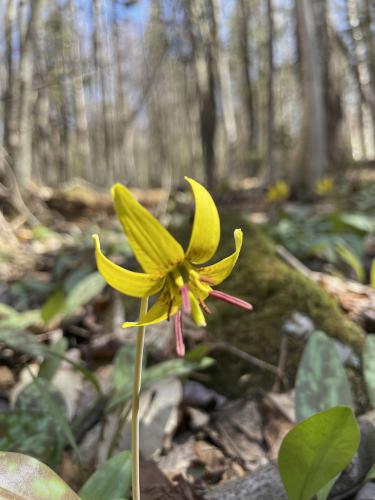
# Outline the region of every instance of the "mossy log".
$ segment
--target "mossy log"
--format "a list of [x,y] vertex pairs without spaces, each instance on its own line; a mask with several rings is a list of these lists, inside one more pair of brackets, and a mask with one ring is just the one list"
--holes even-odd
[[[237,217],[225,216],[222,220],[222,245],[220,252],[229,254],[233,228],[242,227],[244,234],[244,242],[240,257],[232,274],[220,287],[224,291],[244,299],[253,304],[254,310],[251,314],[224,303],[210,302],[214,309],[214,313],[209,321],[209,329],[218,340],[227,342],[248,353],[276,366],[279,359],[283,325],[296,312],[306,315],[313,321],[315,328],[323,331],[330,336],[352,347],[358,355],[361,351],[364,340],[364,332],[359,326],[351,321],[340,308],[336,300],[317,284],[289,266],[278,257],[274,243],[259,227],[245,223]],[[234,379],[229,376],[228,370],[233,370],[237,375],[237,379],[243,374],[251,374],[252,381],[265,387],[265,374],[270,381],[275,379],[258,368],[250,370],[228,353],[223,353],[218,355],[215,386],[220,387],[224,382]],[[299,360],[305,339],[288,336],[288,355],[286,369],[286,374],[291,384],[293,384]],[[225,355],[225,373],[220,373],[220,358]],[[226,391],[228,395],[237,396],[239,387],[233,387],[233,391]],[[228,356],[234,359],[228,360]]]

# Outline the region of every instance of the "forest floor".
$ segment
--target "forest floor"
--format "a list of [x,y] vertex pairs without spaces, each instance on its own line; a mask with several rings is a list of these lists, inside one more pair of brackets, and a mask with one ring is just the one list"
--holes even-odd
[[[349,349],[347,357],[356,360],[348,369],[351,374],[357,371],[364,335],[375,331],[375,295],[371,285],[371,268],[375,280],[375,182],[370,170],[352,176],[346,186],[326,194],[314,205],[282,200],[270,206],[262,191],[244,189],[218,196],[219,213],[223,214],[223,248],[228,252],[233,244],[229,237],[239,213],[249,231],[258,232],[272,244],[272,259],[277,259],[277,267],[258,279],[268,284],[257,297],[250,268],[255,264],[254,247],[245,247],[237,276],[228,282],[228,288],[256,305],[253,319],[249,323],[241,316],[216,306],[205,330],[196,328],[187,319],[184,326],[188,351],[185,359],[176,359],[170,324],[151,326],[147,335],[144,386],[141,402],[142,498],[146,500],[161,498],[203,498],[204,492],[231,479],[241,478],[276,460],[281,440],[296,422],[293,386],[302,348],[312,331],[322,328]],[[38,188],[26,201],[33,218],[27,210],[20,214],[4,199],[4,218],[0,219],[0,449],[32,454],[52,467],[77,491],[95,469],[116,453],[129,447],[129,415],[135,331],[123,331],[120,325],[125,318],[136,319],[138,305],[135,300],[125,298],[108,288],[96,270],[91,235],[99,232],[105,252],[120,264],[135,269],[136,265],[128,244],[113,213],[110,195],[78,183],[62,189]],[[140,201],[185,240],[193,211],[190,193],[179,191],[169,199],[163,190],[135,191]],[[276,274],[288,268],[298,277],[298,288],[311,281],[314,300],[322,300],[330,316],[333,309],[340,326],[340,333],[304,303],[304,294],[298,290],[299,306],[290,306],[290,312],[272,313],[273,301],[284,282],[275,283]],[[355,386],[355,403],[358,413],[369,411],[370,405],[359,376],[350,378]],[[261,346],[265,334],[277,340],[263,349],[253,349],[251,344]],[[329,296],[328,306],[315,289]],[[291,352],[297,352],[297,359],[290,361]],[[349,332],[346,338],[339,336],[346,328]]]

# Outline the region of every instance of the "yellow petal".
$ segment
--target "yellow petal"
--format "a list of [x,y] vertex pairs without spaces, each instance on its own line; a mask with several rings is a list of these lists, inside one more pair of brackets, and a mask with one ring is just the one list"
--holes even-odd
[[112,189],[112,193],[116,212],[126,234],[135,256],[146,273],[163,275],[169,270],[184,260],[184,253],[182,247],[164,227],[138,202],[127,188],[120,184],[115,184]]
[[100,243],[98,235],[93,235],[97,265],[99,272],[110,286],[122,293],[134,297],[142,297],[151,295],[157,293],[162,287],[164,283],[164,279],[159,277],[148,274],[134,272],[123,268],[117,265],[111,261],[101,252]]
[[217,285],[226,279],[230,274],[233,268],[237,261],[241,248],[243,240],[243,234],[241,229],[237,229],[234,231],[235,245],[235,252],[229,256],[218,262],[212,265],[201,268],[198,270],[200,277],[207,281],[211,285]]
[[166,289],[159,298],[146,314],[144,317],[140,318],[138,322],[126,322],[121,325],[125,328],[136,326],[144,326],[154,324],[168,319],[168,316],[171,317],[177,312],[179,305],[175,301],[171,309],[170,306],[170,294],[168,289]]
[[215,204],[211,196],[207,190],[195,180],[185,177],[190,184],[195,198],[195,213],[191,237],[188,248],[186,252],[186,258],[191,262],[195,264],[202,264],[208,261],[216,252],[220,238],[220,222],[218,212]]

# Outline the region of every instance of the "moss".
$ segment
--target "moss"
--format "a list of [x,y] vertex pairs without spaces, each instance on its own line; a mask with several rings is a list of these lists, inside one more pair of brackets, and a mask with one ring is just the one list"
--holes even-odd
[[[222,217],[222,228],[223,254],[229,254],[234,227],[242,227],[244,231],[244,245],[235,270],[227,281],[220,286],[221,290],[247,300],[253,304],[255,310],[250,314],[223,303],[209,301],[214,313],[209,321],[209,328],[216,338],[228,342],[242,350],[277,366],[279,357],[281,334],[283,322],[295,312],[303,313],[312,319],[316,328],[325,332],[330,336],[352,346],[358,354],[361,350],[364,339],[364,334],[360,327],[347,318],[335,300],[318,285],[291,268],[277,256],[274,244],[259,227],[247,224],[232,216]],[[289,337],[288,351],[287,376],[292,386],[303,346],[300,339]],[[235,369],[237,373],[252,373],[251,382],[270,387],[275,378],[257,369],[242,364]],[[220,387],[227,379],[227,373],[220,373],[220,363],[218,363],[215,375],[215,386]],[[237,395],[234,387],[231,395]]]

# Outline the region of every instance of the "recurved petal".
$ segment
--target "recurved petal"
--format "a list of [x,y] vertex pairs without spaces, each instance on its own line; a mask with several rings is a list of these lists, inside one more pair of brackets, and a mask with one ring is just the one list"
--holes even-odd
[[191,262],[195,264],[202,264],[208,261],[216,252],[220,238],[220,222],[218,212],[215,204],[209,192],[199,183],[192,179],[185,177],[191,186],[195,200],[195,213],[191,237],[186,253],[186,258]]
[[234,231],[235,247],[235,251],[231,255],[216,263],[215,264],[198,269],[199,274],[202,279],[207,281],[210,285],[218,285],[227,278],[230,274],[237,261],[242,246],[243,238],[243,234],[241,229],[237,229]]
[[179,304],[175,303],[170,308],[170,298],[169,291],[165,290],[159,298],[146,314],[146,315],[140,318],[138,322],[126,322],[121,325],[125,328],[136,326],[144,326],[154,324],[165,320],[174,315],[178,311]]
[[102,252],[98,235],[93,235],[93,238],[95,246],[95,251],[97,266],[99,272],[110,286],[122,293],[134,297],[142,297],[152,295],[158,292],[162,287],[165,280],[157,276],[153,276],[149,274],[139,273],[128,270],[117,265],[108,259]]
[[146,273],[163,275],[169,270],[184,259],[184,252],[181,246],[165,228],[138,202],[127,188],[120,184],[115,184],[112,189],[112,193],[116,212],[126,234],[135,256]]

